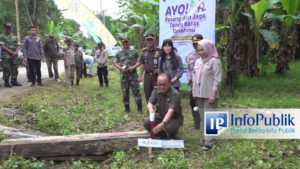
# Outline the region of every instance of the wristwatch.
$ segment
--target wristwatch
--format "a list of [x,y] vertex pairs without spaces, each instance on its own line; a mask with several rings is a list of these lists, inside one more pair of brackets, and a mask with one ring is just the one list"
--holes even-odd
[[165,128],[167,124],[167,122],[163,122],[164,126]]

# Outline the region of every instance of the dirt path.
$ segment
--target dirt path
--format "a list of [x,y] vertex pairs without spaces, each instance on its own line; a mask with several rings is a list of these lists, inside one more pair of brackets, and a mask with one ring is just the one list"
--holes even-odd
[[[1,87],[0,88],[0,105],[10,100],[11,97],[17,94],[21,94],[22,93],[27,92],[30,87],[31,83],[29,82],[28,81],[26,75],[26,68],[24,67],[20,67],[22,68],[19,68],[18,82],[22,84],[24,86],[20,87],[5,88],[3,80],[0,80]],[[48,72],[46,63],[42,63],[41,69],[42,77],[43,80],[47,80],[48,78]],[[65,71],[64,70],[63,65],[63,61],[60,60],[58,64],[58,70],[60,74]],[[3,77],[3,72],[0,72],[0,77]]]
[[[3,80],[0,80],[1,87],[0,88],[0,106],[9,101],[15,95],[19,94],[26,93],[30,88],[31,83],[27,81],[26,72],[26,68],[22,67],[20,68],[19,69],[18,82],[22,84],[24,86],[20,87],[5,88],[3,82],[4,84]],[[36,135],[40,136],[45,135],[44,133],[37,131],[30,130],[21,125],[17,125],[19,126],[13,126],[15,127],[14,131],[22,132],[27,134]],[[8,110],[8,108],[1,108],[0,110],[0,114],[4,114],[6,116],[4,117],[12,118],[16,113],[14,109]],[[48,80],[48,72],[46,63],[42,63],[41,67],[42,79],[43,81]],[[63,71],[64,73],[63,61],[60,60],[58,64],[58,69],[60,75]],[[6,126],[4,126],[3,127],[0,122],[0,126],[2,126],[2,127],[2,132],[0,129],[0,134],[5,132],[3,132],[3,130]],[[3,72],[0,72],[0,77],[3,77]],[[9,130],[14,130],[10,128]]]

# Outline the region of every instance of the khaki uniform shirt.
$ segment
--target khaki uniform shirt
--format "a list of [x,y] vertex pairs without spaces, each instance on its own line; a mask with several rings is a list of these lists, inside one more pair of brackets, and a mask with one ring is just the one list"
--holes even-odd
[[217,91],[216,96],[216,98],[219,98],[219,93],[222,77],[222,65],[220,59],[212,57],[209,61],[208,60],[205,64],[203,68],[201,77],[200,82],[200,84],[197,84],[196,79],[196,73],[199,67],[200,63],[202,63],[201,58],[199,58],[196,62],[193,73],[193,97],[204,98],[209,98],[212,92],[213,91]]
[[75,65],[75,55],[73,47],[65,47],[63,50],[64,54],[66,58],[66,61],[67,65]]
[[[14,52],[15,50],[16,52],[17,44],[17,39],[13,34],[9,34],[3,33],[4,34],[0,34],[0,45],[2,44],[6,46],[8,48]],[[2,53],[2,58],[11,58],[11,54],[8,52],[3,50]]]
[[103,50],[97,49],[95,53],[95,60],[98,64],[98,65],[100,68],[99,64],[103,64],[104,63],[103,67],[107,66],[107,59],[105,55],[105,50]]
[[195,49],[193,52],[189,53],[190,54],[186,57],[187,71],[187,81],[188,83],[191,79],[192,80],[193,73],[194,67],[195,64],[197,59],[200,57],[196,52]]
[[154,71],[152,70],[158,69],[158,62],[161,49],[157,47],[158,48],[156,48],[152,50],[148,49],[150,48],[145,48],[142,50],[142,54],[140,59],[140,63],[144,65],[144,69],[146,73],[151,73]]
[[178,91],[176,89],[171,86],[171,87],[165,94],[158,90],[158,89],[156,86],[154,89],[149,100],[150,103],[157,106],[157,113],[158,113],[163,117],[165,116],[169,109],[173,109],[174,111],[174,115],[173,113],[172,119],[177,119],[182,121],[183,123],[183,117],[182,112],[180,95]]

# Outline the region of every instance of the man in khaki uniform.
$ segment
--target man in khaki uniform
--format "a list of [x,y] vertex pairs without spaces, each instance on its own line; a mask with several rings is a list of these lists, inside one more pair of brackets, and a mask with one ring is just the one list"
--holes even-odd
[[72,46],[72,40],[69,38],[67,38],[66,41],[67,46],[63,49],[64,53],[64,59],[65,73],[67,84],[70,86],[68,87],[73,86],[75,68],[75,57],[74,48]]
[[[183,120],[184,118],[182,114],[181,104],[181,100],[179,92],[173,87],[172,88],[171,79],[168,74],[163,73],[158,76],[157,85],[152,92],[151,96],[149,100],[147,108],[150,114],[155,113],[155,125],[157,125],[153,129],[154,134],[162,139],[168,138],[169,139],[175,139],[179,129],[183,124]],[[150,117],[144,121],[144,127],[150,132]],[[156,114],[154,109],[154,106],[156,106]]]
[[158,65],[159,55],[161,51],[161,48],[155,46],[156,42],[156,40],[155,36],[151,33],[145,36],[145,38],[147,42],[147,47],[142,49],[142,55],[140,61],[141,65],[140,70],[139,80],[141,83],[143,75],[144,71],[145,72],[144,79],[144,90],[146,101],[147,103],[151,95],[153,89],[157,82],[158,69]]
[[97,73],[100,86],[101,87],[103,87],[103,78],[106,86],[107,88],[108,86],[108,82],[109,84],[108,77],[107,61],[107,57],[105,55],[105,50],[103,49],[103,45],[101,41],[98,45],[98,49],[95,52],[95,61],[97,64]]
[[[187,74],[187,78],[188,84],[192,87],[193,82],[192,81],[192,73],[194,69],[194,65],[195,65],[197,58],[198,60],[200,56],[196,53],[196,49],[197,45],[203,38],[204,37],[200,34],[196,34],[192,37],[191,41],[192,39],[193,46],[195,50],[192,51],[186,58],[187,70],[186,68]],[[191,89],[190,96],[190,106],[192,111],[194,122],[194,126],[190,129],[196,129],[196,130],[200,129],[200,124],[201,120],[200,115],[198,110],[194,110],[194,106],[195,108],[197,105],[195,99],[192,94],[192,90]]]

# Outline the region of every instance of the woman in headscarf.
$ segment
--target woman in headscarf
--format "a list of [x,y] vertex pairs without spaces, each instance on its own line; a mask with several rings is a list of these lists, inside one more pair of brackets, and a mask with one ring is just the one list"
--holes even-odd
[[[199,109],[201,120],[202,118],[202,126],[204,130],[204,111],[214,110],[217,108],[219,95],[220,85],[221,85],[222,65],[220,60],[218,57],[218,53],[214,44],[210,41],[204,39],[199,42],[196,49],[197,54],[201,57],[196,61],[193,74],[193,97],[196,98]],[[210,136],[205,136],[204,139],[205,145],[201,148],[205,151],[209,151],[212,147],[214,143],[214,138]]]
[[166,73],[170,75],[171,79],[172,86],[179,92],[180,82],[179,80],[182,75],[184,70],[183,67],[182,61],[180,56],[176,54],[175,49],[173,45],[173,43],[171,39],[167,39],[163,41],[162,49],[163,49],[160,56],[158,64],[158,74]]

